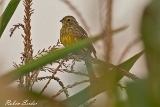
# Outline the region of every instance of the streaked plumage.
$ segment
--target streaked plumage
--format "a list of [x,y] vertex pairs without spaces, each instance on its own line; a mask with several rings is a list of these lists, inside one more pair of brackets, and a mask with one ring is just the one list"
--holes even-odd
[[[62,27],[60,31],[60,40],[61,42],[65,47],[69,45],[84,39],[88,38],[88,36],[85,30],[81,27],[73,16],[66,16],[61,20],[59,21],[62,22]],[[90,46],[87,47],[82,50],[81,49],[81,54],[86,53],[84,54],[91,55],[92,51],[94,55],[96,58],[96,51],[91,42]]]

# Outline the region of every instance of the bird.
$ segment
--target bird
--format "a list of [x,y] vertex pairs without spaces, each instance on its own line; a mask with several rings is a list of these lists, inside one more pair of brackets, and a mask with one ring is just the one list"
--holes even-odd
[[[87,39],[89,38],[85,30],[81,27],[73,16],[66,16],[61,20],[59,21],[62,23],[62,27],[60,31],[60,41],[65,47],[77,42],[81,40]],[[97,58],[96,53],[96,51],[92,43],[89,43],[91,44],[87,47],[81,50],[81,52],[87,54],[87,55],[91,55],[91,53],[93,53],[95,58]]]
[[[75,18],[72,16],[69,15],[64,17],[59,21],[62,23],[62,28],[60,30],[60,39],[61,45],[62,43],[64,47],[66,47],[77,42],[82,40],[87,39],[89,38],[87,33],[79,24],[76,19],[77,18]],[[90,55],[93,53],[94,57],[97,58],[96,53],[96,51],[92,43],[90,43],[90,45],[86,47],[81,50],[80,49],[77,53],[84,56],[88,56],[94,58]],[[84,59],[88,72],[90,78],[96,77],[95,76],[92,65],[90,62]]]

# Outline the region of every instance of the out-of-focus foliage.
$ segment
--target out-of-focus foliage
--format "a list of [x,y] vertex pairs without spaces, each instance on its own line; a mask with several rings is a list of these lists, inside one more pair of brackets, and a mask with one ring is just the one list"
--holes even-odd
[[[118,70],[116,71],[112,71],[108,72],[104,70],[106,73],[100,77],[99,76],[98,80],[95,85],[91,85],[87,87],[83,90],[71,97],[65,100],[60,103],[61,104],[64,106],[64,105],[68,107],[75,107],[75,105],[77,106],[82,104],[101,93],[106,91],[109,88],[113,88],[111,87],[113,84],[115,88],[116,86],[116,85],[121,78],[123,78],[124,75],[121,75]],[[128,71],[130,70],[132,66],[139,58],[141,56],[143,52],[141,52],[135,55],[131,58],[121,64],[120,65],[122,69],[128,68],[129,69]],[[112,81],[112,79],[115,79],[116,83],[115,85]],[[116,76],[119,78],[114,78],[115,76],[115,74],[117,74]],[[103,66],[105,66],[104,64]]]
[[[128,98],[124,101],[123,102],[119,100],[120,99],[114,101],[117,107],[160,107],[160,101],[159,103],[160,95],[160,65],[160,35],[160,6],[160,1],[158,0],[153,0],[152,2],[146,9],[143,16],[141,29],[142,35],[142,41],[143,39],[146,55],[149,71],[149,76],[147,79],[143,80],[139,80],[133,83],[128,83],[127,88],[127,96]],[[67,48],[52,52],[36,60],[32,61],[21,67],[13,71],[12,71],[5,75],[0,77],[0,90],[1,94],[0,99],[1,104],[0,106],[5,106],[4,104],[6,100],[2,100],[4,96],[7,99],[11,98],[14,99],[13,96],[19,96],[19,99],[23,98],[28,98],[26,94],[26,92],[22,93],[18,92],[19,93],[15,95],[16,91],[11,88],[7,87],[9,88],[3,87],[5,86],[12,82],[19,77],[27,73],[45,65],[50,62],[55,61],[66,56],[70,53],[74,52],[88,45],[90,42],[89,40],[85,40],[68,47]],[[104,69],[105,73],[96,80],[98,80],[96,84],[94,85],[90,85],[81,91],[67,99],[59,103],[59,106],[75,107],[80,105],[92,98],[107,90],[108,89],[113,89],[112,85],[113,86],[116,87],[119,80],[123,77],[122,72],[119,72],[119,69],[115,69],[111,73],[106,67],[104,62]],[[5,11],[1,17],[2,22],[0,28],[0,35],[2,34],[6,26],[20,1],[21,0],[11,0]],[[139,58],[143,53],[144,52],[140,52],[123,63],[117,66],[117,67],[125,70],[128,72],[134,64]],[[10,88],[10,94],[7,94],[6,90]],[[34,98],[33,92],[29,97]],[[118,79],[113,78],[116,77],[118,76]],[[58,105],[54,106],[58,107]],[[115,65],[112,66],[116,67]],[[114,82],[111,81],[114,80]],[[2,18],[3,15],[3,20]],[[39,95],[38,98],[40,97]]]
[[152,0],[151,4],[148,5],[145,10],[143,16],[141,24],[141,29],[142,39],[144,43],[145,50],[148,68],[149,73],[148,74],[148,78],[144,79],[146,80],[139,81],[132,83],[128,83],[127,88],[127,94],[128,98],[126,101],[117,103],[117,107],[160,107],[160,0]]
[[8,5],[3,13],[0,18],[1,22],[0,20],[0,37],[1,37],[7,25],[15,11],[18,5],[21,0],[10,0],[10,1]]

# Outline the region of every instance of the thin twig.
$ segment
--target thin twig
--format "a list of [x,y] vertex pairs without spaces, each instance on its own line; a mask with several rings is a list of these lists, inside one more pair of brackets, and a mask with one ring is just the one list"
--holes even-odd
[[57,72],[58,70],[62,65],[64,61],[65,60],[62,60],[59,65],[55,70],[55,72],[53,72],[52,76],[48,81],[40,93],[41,95],[47,87],[50,82],[52,78],[53,76],[54,78],[54,76]]
[[67,72],[68,73],[72,73],[78,75],[89,77],[89,75],[81,72],[76,71],[78,72],[71,71],[73,70],[64,69],[63,71]]
[[[57,81],[62,88],[62,89],[65,88],[63,82],[61,81],[60,80],[58,77],[52,76],[48,76],[44,77],[39,77],[36,79],[41,81],[47,79],[53,79]],[[67,98],[69,97],[68,91],[66,89],[64,92]]]
[[20,27],[23,28],[24,31],[24,25],[20,23],[17,24],[12,26],[14,26],[14,27],[10,29],[10,36],[9,34],[10,38],[18,27],[19,30]]
[[123,92],[123,89],[125,89],[127,88],[123,86],[119,83],[117,83],[117,86],[120,87],[120,88]]
[[39,50],[38,50],[37,54],[32,57],[34,58],[38,58],[42,56],[46,53],[50,53],[49,52],[58,50],[60,46],[60,41],[58,40],[56,45],[50,46],[46,49],[46,48]]
[[32,82],[31,83],[31,91],[34,84],[37,80],[37,78],[39,74],[40,70],[38,69],[34,71],[31,75]]
[[117,71],[124,75],[125,76],[135,81],[140,80],[136,75],[132,74],[129,72],[117,66],[112,64],[98,59],[92,58],[93,59],[89,59],[87,60],[94,64],[103,65],[109,70],[112,70]]
[[86,82],[90,82],[90,80],[84,80],[80,82],[75,82],[74,84],[70,85],[69,85],[66,87],[60,90],[59,91],[59,92],[51,97],[52,98],[54,99],[56,97],[69,88],[73,88],[73,87]]

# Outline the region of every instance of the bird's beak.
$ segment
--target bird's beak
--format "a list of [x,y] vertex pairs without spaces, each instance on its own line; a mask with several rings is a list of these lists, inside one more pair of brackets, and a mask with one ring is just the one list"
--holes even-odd
[[62,22],[63,22],[63,18],[62,20],[59,21]]
[[62,23],[62,27],[66,25],[63,19],[59,21]]

